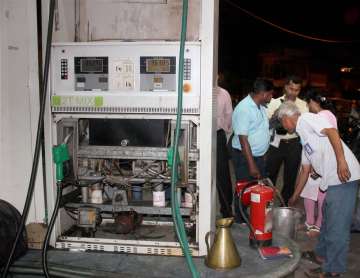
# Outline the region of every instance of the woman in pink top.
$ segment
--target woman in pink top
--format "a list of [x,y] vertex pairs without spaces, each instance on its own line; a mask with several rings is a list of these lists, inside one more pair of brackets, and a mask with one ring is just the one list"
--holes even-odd
[[[319,189],[321,181],[321,177],[314,172],[311,167],[302,167],[294,193],[288,204],[293,205],[300,196],[304,198],[304,203],[306,215],[306,220],[305,224],[308,230],[308,234],[310,237],[319,235],[322,219],[322,207],[326,194]],[[322,93],[315,89],[310,89],[307,93],[305,99],[308,105],[310,113],[316,113],[327,120],[333,127],[337,129],[337,120],[333,112],[334,110],[332,105]],[[315,219],[315,212],[316,202],[317,204],[317,216]],[[305,171],[305,169],[311,169],[309,172],[309,170]]]

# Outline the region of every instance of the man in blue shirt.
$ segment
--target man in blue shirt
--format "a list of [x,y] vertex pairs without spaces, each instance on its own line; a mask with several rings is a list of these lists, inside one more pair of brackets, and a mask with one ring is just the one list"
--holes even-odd
[[[234,169],[235,168],[236,181],[245,180],[250,180],[259,179],[265,176],[265,164],[264,155],[268,150],[270,142],[269,123],[265,108],[266,104],[270,102],[273,92],[273,85],[271,81],[261,78],[257,78],[254,83],[253,91],[236,106],[232,118],[232,123],[234,134],[232,141]],[[238,199],[235,199],[235,213],[237,222],[243,222],[240,213]]]

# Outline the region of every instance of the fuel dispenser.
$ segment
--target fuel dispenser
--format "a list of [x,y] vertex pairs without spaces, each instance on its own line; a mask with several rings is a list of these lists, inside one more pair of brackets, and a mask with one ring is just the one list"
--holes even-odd
[[[47,153],[50,158],[51,146],[59,144],[71,133],[69,141],[69,160],[66,178],[79,182],[64,189],[64,195],[69,196],[59,214],[58,223],[54,228],[55,248],[93,250],[130,253],[165,255],[182,255],[182,251],[173,231],[171,215],[170,186],[172,156],[169,150],[175,139],[177,103],[178,42],[93,42],[89,43],[55,43],[52,48],[51,85],[48,113],[45,122]],[[206,254],[206,249],[199,251],[199,243],[204,240],[207,229],[201,227],[204,220],[198,216],[203,211],[211,212],[210,204],[199,204],[199,194],[206,188],[200,184],[199,169],[204,161],[200,161],[201,137],[199,133],[200,115],[200,42],[190,42],[185,44],[182,118],[180,127],[178,180],[176,188],[177,197],[193,256]],[[55,180],[55,169],[48,166],[48,180]],[[54,193],[51,185],[49,201],[54,200]],[[153,235],[146,235],[152,229]],[[124,234],[120,231],[133,231]]]

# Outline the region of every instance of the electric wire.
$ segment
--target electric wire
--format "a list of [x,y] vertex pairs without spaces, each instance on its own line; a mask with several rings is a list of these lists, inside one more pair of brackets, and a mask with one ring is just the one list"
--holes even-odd
[[316,41],[327,43],[334,43],[343,44],[360,42],[360,40],[338,40],[328,39],[312,36],[297,32],[281,26],[263,18],[241,7],[237,4],[229,0],[225,0],[225,2],[226,2],[232,6],[240,10],[251,17],[255,18],[255,19],[263,22],[277,29],[290,34],[296,36],[306,39]]
[[48,278],[50,277],[47,260],[47,252],[50,239],[52,230],[57,216],[60,205],[61,195],[62,197],[62,186],[61,182],[57,182],[57,193],[55,206],[49,223],[42,249],[42,266],[45,277]]
[[[43,36],[42,29],[42,13],[41,8],[42,10],[42,5],[41,0],[36,0],[37,18],[37,35],[38,57],[38,88],[40,93],[39,94],[39,101],[41,102],[42,95],[41,94],[41,90],[43,77],[42,75],[43,61],[42,34]],[[44,131],[41,136],[41,141],[42,161],[43,187],[44,201],[45,213],[44,218],[44,222],[47,226],[48,222],[48,206],[47,193],[46,168],[46,163],[45,146]]]
[[49,17],[47,37],[46,50],[44,70],[41,98],[40,107],[37,130],[36,141],[35,147],[32,167],[30,179],[26,198],[21,219],[20,226],[13,244],[6,264],[3,270],[1,278],[6,278],[14,255],[17,244],[23,231],[30,207],[36,180],[41,144],[41,135],[43,134],[44,124],[44,116],[46,103],[47,89],[48,79],[50,64],[51,42],[52,42],[53,26],[54,12],[55,0],[50,0],[49,11]]

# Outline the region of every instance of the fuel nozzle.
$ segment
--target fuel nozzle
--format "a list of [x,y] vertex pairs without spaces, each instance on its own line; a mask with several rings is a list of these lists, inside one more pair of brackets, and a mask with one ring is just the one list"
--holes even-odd
[[66,143],[63,143],[59,145],[53,147],[53,158],[54,162],[56,165],[56,180],[57,182],[61,182],[62,181],[64,177],[63,164],[64,162],[70,159],[68,149],[68,147]]

